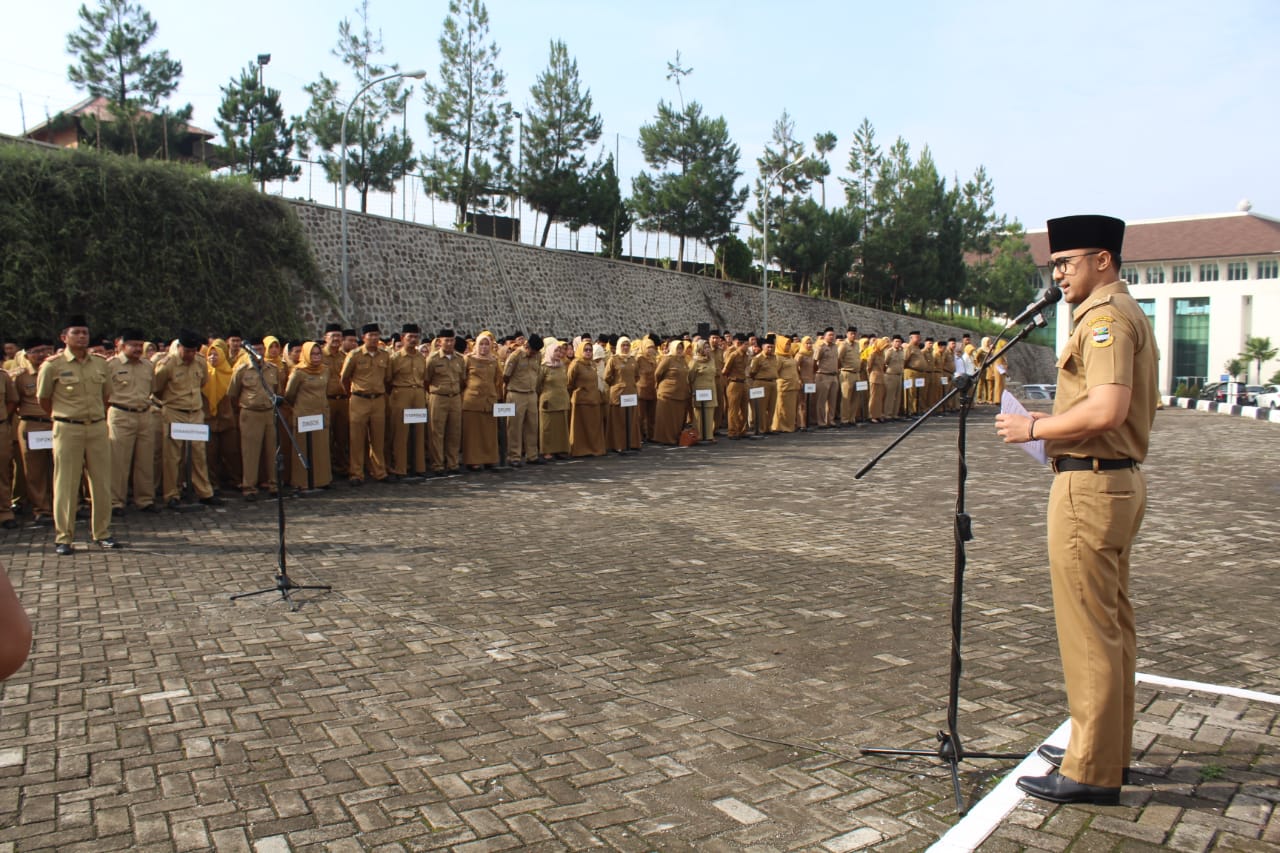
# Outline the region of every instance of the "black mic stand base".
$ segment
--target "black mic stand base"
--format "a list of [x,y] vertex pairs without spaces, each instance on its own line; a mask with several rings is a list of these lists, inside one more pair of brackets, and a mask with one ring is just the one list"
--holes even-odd
[[250,592],[234,594],[230,596],[230,601],[279,591],[282,599],[290,604],[290,609],[295,612],[299,609],[298,603],[289,596],[293,591],[302,590],[331,591],[332,587],[328,585],[303,585],[297,584],[285,573],[275,574],[276,586]]
[[860,753],[866,755],[880,755],[914,757],[929,757],[936,758],[949,766],[957,812],[961,817],[967,813],[968,807],[965,803],[960,783],[959,772],[959,762],[963,760],[983,759],[1000,760],[1023,760],[1024,754],[991,753],[966,751],[959,744],[959,739],[944,731],[939,731],[936,736],[939,744],[935,750],[880,747],[859,747]]

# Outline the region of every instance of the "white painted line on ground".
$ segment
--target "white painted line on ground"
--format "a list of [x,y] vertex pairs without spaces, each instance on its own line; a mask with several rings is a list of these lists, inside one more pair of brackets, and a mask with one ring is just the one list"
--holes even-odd
[[[1033,751],[988,794],[930,848],[930,853],[959,853],[976,850],[1025,796],[1016,786],[1016,780],[1023,775],[1044,775],[1051,767]],[[1251,690],[1171,678],[1145,673],[1135,673],[1135,682],[1234,697],[1272,704],[1280,704],[1280,696]],[[1070,723],[1068,718],[1044,743],[1066,748],[1069,739]]]
[[1243,698],[1248,700],[1280,705],[1280,695],[1271,694],[1226,686],[1176,679],[1145,673],[1136,673],[1135,681],[1139,683],[1145,683],[1188,690]]

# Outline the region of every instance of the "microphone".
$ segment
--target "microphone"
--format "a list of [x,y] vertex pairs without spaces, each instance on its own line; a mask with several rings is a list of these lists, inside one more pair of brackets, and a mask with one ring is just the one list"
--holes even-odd
[[262,357],[258,354],[257,354],[252,345],[247,344],[242,348],[248,355],[252,363],[259,367],[262,367]]
[[1050,284],[1043,292],[1038,300],[1030,304],[1013,320],[1012,325],[1016,325],[1028,321],[1047,307],[1061,300],[1063,294],[1060,288],[1055,284]]

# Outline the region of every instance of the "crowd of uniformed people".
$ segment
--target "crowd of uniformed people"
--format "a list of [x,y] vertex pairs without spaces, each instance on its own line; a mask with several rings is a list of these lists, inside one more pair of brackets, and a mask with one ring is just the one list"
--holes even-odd
[[[105,549],[120,547],[110,523],[128,511],[188,510],[224,502],[219,493],[237,493],[248,502],[284,489],[301,492],[331,488],[334,480],[398,482],[500,466],[538,465],[561,459],[638,451],[644,443],[687,445],[769,434],[880,423],[919,416],[944,397],[958,373],[974,374],[985,361],[993,361],[975,390],[978,404],[999,401],[1008,365],[986,338],[981,341],[859,334],[855,328],[804,335],[725,333],[702,326],[699,334],[625,336],[580,334],[563,340],[534,334],[462,336],[446,328],[427,338],[415,323],[386,336],[376,323],[355,331],[330,323],[321,339],[289,344],[269,335],[247,339],[234,330],[218,338],[184,330],[170,343],[150,341],[140,329],[123,329],[111,340],[91,341],[86,318],[73,316],[57,337],[6,343],[0,383],[0,528],[16,528],[19,514],[55,528],[57,553],[72,554],[76,516],[89,518],[92,540]],[[276,447],[287,461],[277,477]],[[959,409],[953,396],[945,411]]]

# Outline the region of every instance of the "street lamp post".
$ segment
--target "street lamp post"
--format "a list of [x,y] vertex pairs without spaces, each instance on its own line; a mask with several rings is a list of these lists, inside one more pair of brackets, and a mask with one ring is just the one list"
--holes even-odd
[[426,75],[425,69],[416,71],[394,73],[373,80],[360,89],[352,99],[343,115],[340,131],[340,154],[341,212],[340,216],[341,226],[340,248],[342,303],[344,315],[349,319],[351,311],[348,269],[348,236],[346,196],[347,192],[346,169],[347,160],[346,149],[346,126],[351,110],[361,96],[375,85],[394,79],[401,78],[423,79]]
[[[266,94],[264,79],[264,71],[265,65],[269,63],[271,59],[271,54],[267,53],[259,53],[256,58],[258,67],[258,94],[259,114],[261,114],[262,107]],[[265,193],[265,180],[263,176],[262,164],[259,164],[260,178],[260,193]],[[253,143],[251,132],[250,146]]]
[[775,180],[785,171],[807,160],[809,156],[805,155],[778,169],[769,176],[764,185],[764,194],[762,199],[763,213],[762,248],[762,300],[763,328],[761,333],[765,335],[769,334],[768,311],[768,269],[769,255],[767,250],[768,230],[768,216],[770,193],[770,188]]
[[522,224],[520,220],[522,212],[522,195],[523,191],[522,182],[523,175],[522,170],[523,128],[523,111],[513,110],[512,114],[518,119],[517,158],[518,160],[517,167],[515,204],[513,205],[516,221],[515,225],[517,242],[520,241],[519,234]]

